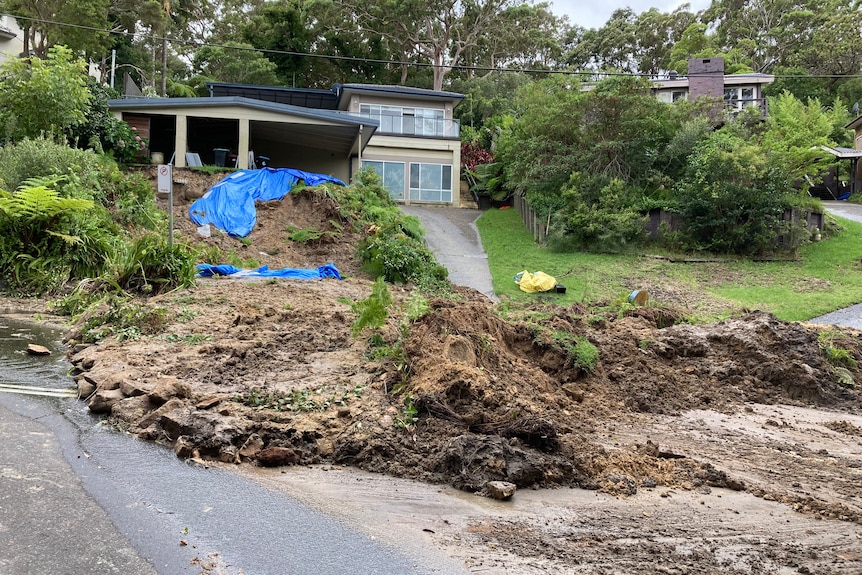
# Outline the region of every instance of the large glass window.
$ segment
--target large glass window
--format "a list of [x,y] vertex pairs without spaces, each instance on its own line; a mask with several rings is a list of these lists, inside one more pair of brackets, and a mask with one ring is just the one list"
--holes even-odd
[[452,199],[452,166],[448,164],[410,163],[410,187],[409,196],[411,201],[424,202],[443,202],[450,203]]
[[372,160],[362,160],[362,168],[370,167],[376,171],[381,178],[383,186],[394,200],[399,200],[403,201],[405,198],[405,163],[401,162],[388,162]]
[[360,104],[360,116],[377,120],[380,124],[379,133],[410,135],[432,136],[439,137],[446,136],[446,123],[444,119],[444,110],[440,109],[414,108],[406,108],[394,106],[385,106],[369,104]]

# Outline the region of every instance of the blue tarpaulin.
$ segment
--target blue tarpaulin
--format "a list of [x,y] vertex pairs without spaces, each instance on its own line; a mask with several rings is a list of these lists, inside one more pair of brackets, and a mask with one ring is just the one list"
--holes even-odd
[[216,275],[229,275],[233,277],[275,277],[306,280],[331,278],[341,280],[342,278],[336,267],[330,263],[314,269],[286,268],[271,270],[266,265],[254,270],[244,270],[228,264],[215,265],[203,263],[196,266],[199,277],[210,277]]
[[199,226],[210,224],[236,237],[244,237],[250,233],[256,222],[255,201],[282,200],[296,183],[302,180],[309,186],[315,186],[327,182],[345,185],[342,181],[331,176],[306,172],[300,170],[284,168],[265,168],[253,170],[240,170],[231,174],[216,184],[202,197],[194,202],[190,208],[189,214],[192,221]]

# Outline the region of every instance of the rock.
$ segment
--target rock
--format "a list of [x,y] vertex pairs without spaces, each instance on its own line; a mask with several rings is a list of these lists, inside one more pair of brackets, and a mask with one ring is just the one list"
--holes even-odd
[[145,415],[136,425],[142,429],[145,429],[157,422],[166,414],[184,407],[185,403],[179,399],[172,399],[163,405]]
[[322,439],[316,442],[316,448],[317,454],[323,457],[329,456],[334,450],[334,446],[331,440],[326,439]]
[[204,410],[209,409],[217,405],[221,402],[221,398],[217,396],[210,396],[198,402],[195,406],[197,409]]
[[163,404],[173,398],[190,398],[192,393],[191,386],[187,383],[182,381],[177,378],[168,376],[168,377],[159,378],[149,394],[150,399],[157,404]]
[[514,483],[503,481],[489,481],[485,486],[489,496],[492,498],[499,500],[505,500],[510,499],[515,492],[517,488]]
[[140,379],[141,374],[138,370],[130,369],[124,364],[120,364],[102,365],[87,372],[82,375],[83,379],[87,380],[101,390],[109,390],[120,389],[122,383],[128,380]]
[[256,454],[255,458],[260,465],[267,467],[275,467],[298,463],[299,457],[293,449],[284,447],[272,447],[260,451]]
[[86,399],[90,397],[96,390],[96,386],[82,377],[77,381],[78,393],[78,397],[82,399]]
[[114,405],[125,397],[120,389],[98,389],[92,396],[88,404],[90,411],[94,413],[107,413],[111,411]]
[[260,436],[256,433],[250,435],[239,451],[240,456],[248,458],[253,458],[259,451],[263,449],[264,443]]
[[27,351],[30,355],[46,356],[51,354],[50,350],[46,347],[35,344],[28,344]]
[[140,426],[140,422],[145,420],[146,416],[151,413],[154,407],[147,397],[138,395],[140,396],[126,397],[113,405],[111,411],[111,416],[125,422],[129,425],[129,431],[132,433],[137,433],[152,423],[150,422],[143,426]]
[[187,436],[181,436],[176,439],[173,447],[175,454],[179,457],[183,458],[196,457],[196,447],[193,441]]
[[235,446],[231,445],[225,445],[220,449],[218,456],[218,461],[225,463],[240,463],[241,459],[238,450]]
[[156,385],[149,381],[143,381],[137,378],[134,379],[128,378],[120,381],[120,388],[127,397],[134,397],[144,395],[149,395]]

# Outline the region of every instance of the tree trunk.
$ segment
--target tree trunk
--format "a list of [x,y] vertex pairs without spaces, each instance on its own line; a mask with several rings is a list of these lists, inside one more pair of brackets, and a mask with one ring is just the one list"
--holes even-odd
[[161,78],[161,84],[160,95],[165,98],[166,92],[166,84],[167,76],[166,78],[167,66],[167,44],[168,46],[166,35],[162,40],[162,55]]

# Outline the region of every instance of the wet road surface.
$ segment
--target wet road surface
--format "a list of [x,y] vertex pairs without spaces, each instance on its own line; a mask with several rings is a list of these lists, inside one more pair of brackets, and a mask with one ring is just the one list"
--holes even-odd
[[[170,449],[123,434],[102,424],[88,412],[85,402],[4,392],[0,394],[0,572],[4,575],[76,575],[80,574],[171,575],[190,573],[300,575],[374,573],[434,574],[463,573],[463,566],[440,553],[408,554],[411,539],[421,539],[422,533],[401,532],[397,541],[388,544],[316,510],[283,493],[277,493],[229,469],[207,468],[178,459]],[[74,386],[53,334],[0,318],[0,381],[12,384],[58,388]],[[20,352],[28,341],[54,349],[48,358],[30,358]],[[25,366],[31,362],[35,377]]]

